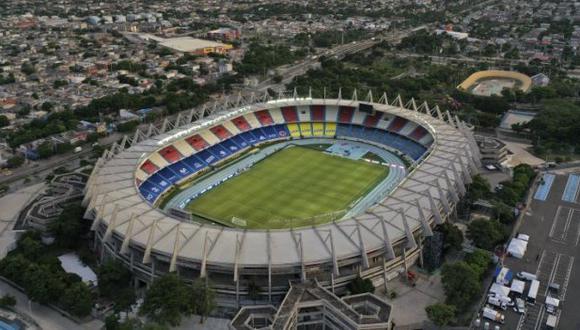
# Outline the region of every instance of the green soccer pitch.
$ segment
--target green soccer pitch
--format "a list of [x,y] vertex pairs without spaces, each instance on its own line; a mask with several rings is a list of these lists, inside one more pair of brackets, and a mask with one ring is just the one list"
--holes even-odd
[[227,226],[254,229],[276,229],[314,225],[331,221],[344,215],[345,211],[350,208],[351,204],[367,193],[388,175],[388,167],[326,154],[320,151],[304,147],[295,146],[281,150],[256,164],[245,172],[225,182],[194,200],[186,206],[186,210]]

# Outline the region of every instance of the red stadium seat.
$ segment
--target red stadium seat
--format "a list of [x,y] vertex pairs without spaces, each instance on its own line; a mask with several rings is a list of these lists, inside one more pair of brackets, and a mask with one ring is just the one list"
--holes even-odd
[[284,118],[287,123],[292,123],[297,122],[299,121],[298,116],[296,109],[296,107],[282,107],[281,110]]
[[356,108],[352,107],[341,106],[339,109],[338,122],[341,123],[351,123],[354,113],[355,109]]
[[209,145],[200,135],[196,134],[196,135],[189,137],[185,139],[187,143],[188,143],[197,151],[199,151],[209,146]]
[[325,121],[325,106],[323,105],[313,105],[310,107],[311,113],[311,120],[314,121],[321,122]]
[[145,172],[148,174],[151,174],[157,171],[158,169],[158,167],[149,160],[146,160],[141,166],[140,168]]
[[274,124],[274,122],[268,110],[261,110],[254,113],[254,114],[259,122],[263,125],[261,126],[268,126]]
[[250,129],[251,129],[251,127],[247,121],[243,116],[239,116],[241,117],[234,118],[232,121],[233,124],[241,131],[246,131]]
[[174,163],[182,159],[182,155],[179,152],[174,146],[170,145],[160,150],[159,153],[162,157],[170,163]]
[[226,128],[221,125],[220,125],[210,128],[210,131],[216,135],[220,140],[225,140],[232,136],[232,135]]
[[416,141],[418,141],[424,137],[427,133],[427,130],[420,126],[419,126],[413,130],[409,135],[408,137]]
[[383,113],[381,112],[377,112],[373,115],[367,115],[364,120],[363,125],[369,127],[376,127],[376,126],[381,118],[382,118]]
[[408,120],[404,118],[400,117],[395,117],[393,121],[390,124],[388,128],[388,130],[394,132],[398,132],[407,124]]

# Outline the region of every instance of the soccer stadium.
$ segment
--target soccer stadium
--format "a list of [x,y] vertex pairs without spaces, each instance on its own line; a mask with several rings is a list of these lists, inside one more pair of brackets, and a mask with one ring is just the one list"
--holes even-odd
[[458,89],[472,94],[478,96],[501,96],[502,91],[505,89],[512,89],[519,90],[525,93],[531,89],[532,83],[531,78],[521,73],[512,71],[491,70],[490,70],[476,72],[471,75],[457,87]]
[[371,279],[376,286],[385,285],[417,262],[421,263],[424,238],[432,235],[432,228],[448,219],[480,164],[479,154],[470,128],[456,117],[426,103],[417,106],[414,100],[405,103],[400,96],[390,99],[385,94],[374,102],[371,93],[365,99],[325,98],[300,97],[295,93],[282,97],[242,97],[180,114],[171,121],[140,131],[116,144],[99,159],[88,182],[84,202],[95,233],[95,248],[101,258],[115,258],[125,263],[136,276],[138,285],[145,285],[164,273],[177,272],[186,282],[205,276],[216,292],[219,307],[236,310],[241,306],[255,303],[255,287],[259,288],[259,302],[278,305],[293,283],[317,282],[323,292],[342,293],[349,282],[358,275]]

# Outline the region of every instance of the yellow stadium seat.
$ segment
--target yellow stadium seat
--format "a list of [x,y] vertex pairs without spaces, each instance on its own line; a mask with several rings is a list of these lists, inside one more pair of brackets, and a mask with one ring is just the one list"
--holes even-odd
[[325,124],[325,128],[324,135],[327,136],[335,136],[336,134],[336,123],[327,123]]
[[298,125],[294,123],[291,123],[287,124],[288,129],[292,137],[300,137],[301,135]]
[[312,123],[312,131],[314,136],[323,136],[324,134],[324,124],[322,123]]
[[312,128],[310,123],[300,123],[300,129],[302,136],[307,137],[312,136]]

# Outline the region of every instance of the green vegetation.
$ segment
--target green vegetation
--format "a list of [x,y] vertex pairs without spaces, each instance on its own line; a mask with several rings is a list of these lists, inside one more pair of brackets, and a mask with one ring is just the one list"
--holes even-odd
[[20,128],[20,129],[8,135],[8,143],[13,148],[25,143],[41,138],[75,128],[79,122],[71,111],[63,111],[61,112],[56,112],[52,113],[45,119],[36,119]]
[[4,294],[0,299],[0,307],[5,308],[9,307],[13,307],[15,306],[17,302],[15,297],[9,294]]
[[456,309],[454,306],[445,304],[438,303],[438,304],[431,305],[426,307],[425,310],[429,319],[436,325],[439,327],[447,326],[455,316]]
[[473,241],[474,245],[480,248],[488,250],[493,250],[495,246],[505,241],[509,234],[507,230],[499,221],[495,220],[475,219],[468,224],[468,231],[467,236]]
[[216,307],[214,294],[207,282],[207,278],[199,278],[194,281],[193,288],[188,287],[176,274],[169,273],[154,280],[150,287],[146,293],[143,305],[140,310],[140,314],[148,317],[149,320],[164,325],[179,326],[182,316],[187,316],[193,313],[200,315],[202,320]]
[[0,274],[22,287],[29,298],[33,301],[43,304],[54,304],[74,315],[80,317],[88,316],[94,303],[93,293],[89,288],[78,276],[65,273],[56,257],[64,251],[56,247],[48,247],[44,246],[37,232],[27,232],[19,239],[17,248],[6,257],[0,261]]
[[209,286],[206,278],[197,278],[193,283],[192,288],[192,292],[194,299],[192,311],[196,314],[200,316],[200,322],[203,323],[205,318],[214,310],[216,306],[215,299],[215,295],[213,291]]
[[123,264],[115,260],[108,260],[101,265],[97,271],[98,281],[98,288],[100,296],[115,302],[115,310],[120,311],[127,310],[134,301],[135,299],[135,293],[131,284],[131,273]]
[[154,280],[147,292],[145,296],[144,302],[140,310],[140,314],[147,316],[150,320],[163,324],[169,324],[174,327],[180,324],[182,315],[190,315],[192,311],[192,290],[175,274],[166,274]]
[[350,204],[366,193],[388,174],[388,169],[382,166],[329,155],[309,148],[291,147],[275,153],[238,176],[222,184],[194,200],[187,206],[187,210],[213,220],[220,221],[229,226],[240,226],[230,221],[234,216],[248,222],[243,227],[264,229],[296,227],[331,221],[328,217],[311,218],[312,217],[348,209]]
[[564,154],[568,155],[573,153],[580,154],[580,139],[578,139],[578,132],[580,132],[580,104],[562,100],[550,100],[544,102],[544,110],[540,111],[534,119],[522,127],[530,130],[534,144],[535,151],[540,155],[559,154]]
[[460,251],[462,244],[464,240],[463,234],[459,228],[455,225],[449,222],[446,222],[436,227],[436,229],[443,234],[443,252],[446,253],[451,250]]
[[491,261],[489,252],[477,250],[466,257],[465,261],[461,261],[453,264],[445,264],[442,271],[442,282],[446,296],[446,303],[455,307],[457,311],[462,312],[468,310],[472,303],[480,296],[482,289],[482,280],[489,267]]
[[249,48],[242,61],[236,65],[236,70],[243,76],[245,76],[254,74],[265,75],[269,69],[282,65],[291,63],[306,56],[306,50],[291,51],[288,46],[280,45],[274,45],[270,46],[257,43],[252,43]]
[[363,279],[359,276],[358,276],[352,280],[347,286],[347,288],[348,292],[352,295],[366,293],[374,293],[375,289],[374,284],[373,286],[372,280],[368,279]]

